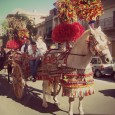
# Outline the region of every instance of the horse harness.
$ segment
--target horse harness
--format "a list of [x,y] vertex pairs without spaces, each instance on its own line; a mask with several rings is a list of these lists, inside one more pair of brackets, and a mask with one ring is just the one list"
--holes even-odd
[[104,52],[102,51],[108,48],[108,46],[106,45],[99,45],[99,43],[94,37],[92,34],[90,34],[89,39],[88,46],[90,50],[90,46],[94,49],[92,50],[96,53],[94,55],[104,56],[102,52]]

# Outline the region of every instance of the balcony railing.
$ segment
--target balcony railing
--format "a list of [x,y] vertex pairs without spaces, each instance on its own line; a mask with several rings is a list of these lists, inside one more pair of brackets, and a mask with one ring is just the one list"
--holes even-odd
[[[110,18],[106,18],[98,20],[95,22],[95,27],[102,26],[100,27],[104,30],[115,29],[115,19],[112,17],[108,17]],[[88,29],[89,28],[87,22],[84,21],[80,23],[86,28],[84,29]]]
[[99,20],[99,25],[100,25],[102,29],[106,30],[113,29],[115,28],[115,24],[114,26],[115,22],[113,19],[113,17],[108,17],[110,18],[107,18]]

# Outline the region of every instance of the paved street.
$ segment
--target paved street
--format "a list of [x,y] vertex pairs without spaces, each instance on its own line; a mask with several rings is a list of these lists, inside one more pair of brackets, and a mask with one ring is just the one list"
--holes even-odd
[[[7,82],[7,78],[4,74],[4,76],[0,76],[0,115],[41,115],[67,115],[68,107],[68,98],[66,97],[62,97],[61,94],[58,96],[60,103],[59,107],[53,104],[53,100],[51,99],[49,103],[49,107],[46,109],[42,108],[42,87],[42,81],[33,82],[29,81],[28,84],[29,87],[26,90],[23,99],[19,100],[16,99],[13,93],[13,91],[12,84],[8,84]],[[85,110],[86,115],[115,115],[115,82],[112,78],[108,77],[104,77],[106,78],[96,79],[95,80],[95,89],[96,91],[94,95],[90,96],[85,98],[83,102],[84,112]],[[76,97],[76,100],[74,104],[74,115],[78,115],[78,101]]]

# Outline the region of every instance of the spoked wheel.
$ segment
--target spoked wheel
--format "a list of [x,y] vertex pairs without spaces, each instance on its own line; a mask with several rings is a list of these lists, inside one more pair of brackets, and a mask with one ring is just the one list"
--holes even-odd
[[24,94],[24,90],[25,84],[23,79],[22,78],[20,79],[13,78],[13,87],[14,93],[17,99],[21,99],[22,98]]
[[20,65],[16,63],[14,63],[13,71],[12,76],[13,74],[13,87],[14,93],[17,99],[21,99],[23,97],[24,93],[25,82],[23,78],[23,75]]
[[99,78],[100,77],[102,76],[101,72],[98,70],[96,70],[95,73],[95,77]]

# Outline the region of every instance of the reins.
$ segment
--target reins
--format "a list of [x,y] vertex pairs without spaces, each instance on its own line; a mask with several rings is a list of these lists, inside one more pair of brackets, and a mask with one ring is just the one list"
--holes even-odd
[[80,54],[68,53],[71,55],[83,56],[87,56],[84,54]]

